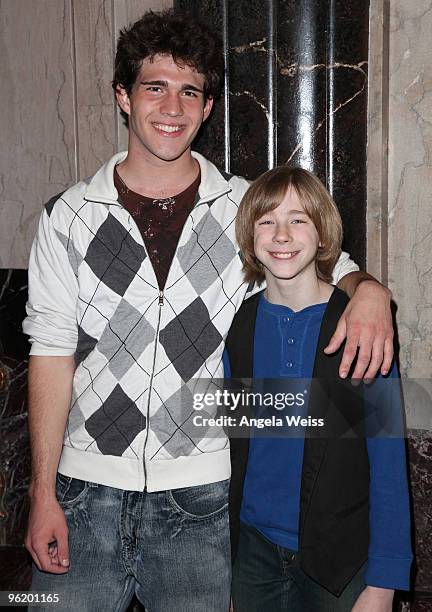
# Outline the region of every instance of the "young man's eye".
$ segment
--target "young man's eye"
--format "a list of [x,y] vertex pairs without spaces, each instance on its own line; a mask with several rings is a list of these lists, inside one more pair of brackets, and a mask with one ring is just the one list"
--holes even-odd
[[197,98],[198,96],[197,92],[190,90],[186,90],[183,92],[186,97],[188,97]]

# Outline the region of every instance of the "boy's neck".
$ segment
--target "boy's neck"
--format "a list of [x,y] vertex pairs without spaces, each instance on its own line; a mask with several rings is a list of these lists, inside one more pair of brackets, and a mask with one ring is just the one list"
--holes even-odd
[[328,301],[333,291],[333,286],[319,279],[316,274],[315,269],[308,274],[299,275],[292,279],[279,279],[265,271],[267,287],[265,291],[265,297],[271,303],[287,306],[294,311],[299,311],[309,306],[320,303],[324,303]]
[[118,174],[127,186],[131,190],[144,196],[157,198],[173,196],[185,190],[197,177],[199,170],[199,164],[188,151],[177,160],[169,161],[155,160],[144,155],[140,155],[129,151],[127,156],[117,167]]

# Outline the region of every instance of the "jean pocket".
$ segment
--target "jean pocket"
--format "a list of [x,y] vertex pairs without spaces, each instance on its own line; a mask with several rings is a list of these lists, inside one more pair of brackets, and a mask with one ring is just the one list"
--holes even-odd
[[58,472],[56,480],[56,489],[57,499],[60,505],[64,507],[69,507],[82,499],[86,494],[88,487],[88,483],[82,480],[62,475]]
[[229,479],[219,482],[178,489],[171,490],[167,492],[169,501],[173,508],[190,518],[196,520],[200,520],[215,517],[228,509],[228,502]]

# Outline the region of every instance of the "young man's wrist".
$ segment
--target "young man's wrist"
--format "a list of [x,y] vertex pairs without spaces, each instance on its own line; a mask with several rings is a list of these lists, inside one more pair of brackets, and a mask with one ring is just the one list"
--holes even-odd
[[39,499],[43,499],[48,501],[52,500],[56,500],[56,495],[55,482],[43,480],[35,479],[30,482],[28,491],[28,495],[31,501],[35,501]]
[[356,289],[357,291],[360,287],[375,290],[378,286],[387,295],[389,302],[392,300],[392,294],[391,290],[376,279],[372,277],[365,277],[359,281],[358,285],[357,285]]

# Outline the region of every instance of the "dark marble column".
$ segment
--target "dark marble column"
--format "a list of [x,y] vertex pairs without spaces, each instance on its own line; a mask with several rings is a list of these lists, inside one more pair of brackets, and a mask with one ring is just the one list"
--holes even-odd
[[432,436],[430,430],[409,430],[408,437],[409,474],[411,489],[413,516],[413,544],[415,559],[412,575],[413,579],[413,590],[408,594],[404,593],[400,595],[401,604],[399,608],[401,612],[430,612],[432,608],[432,538],[431,534],[432,514]]
[[345,247],[359,264],[364,268],[366,241],[366,139],[368,30],[369,4],[367,0],[359,2],[345,2],[309,0],[174,0],[176,9],[187,11],[209,23],[222,36],[226,58],[226,90],[207,126],[203,130],[196,148],[225,169],[252,179],[267,169],[283,163],[299,165],[316,173],[327,185],[338,205],[344,222]]
[[21,329],[22,321],[25,315],[25,305],[27,298],[27,270],[0,270],[0,455],[0,590],[28,588],[30,572],[29,558],[23,547],[23,542],[27,517],[27,492],[30,470],[29,443],[28,439],[26,399],[28,342]]

